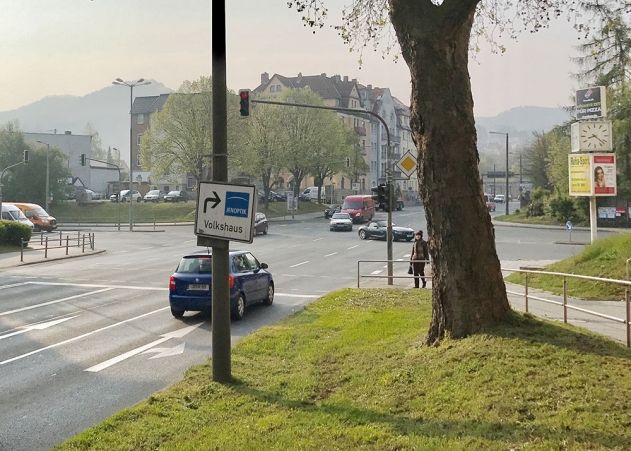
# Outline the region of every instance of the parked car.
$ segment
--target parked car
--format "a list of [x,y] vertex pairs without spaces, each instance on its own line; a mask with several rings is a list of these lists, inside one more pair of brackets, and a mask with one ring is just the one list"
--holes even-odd
[[254,225],[255,231],[255,235],[257,235],[261,232],[265,236],[268,232],[268,221],[265,214],[261,213],[256,213],[255,216],[255,221]]
[[[314,186],[305,189],[299,196],[300,199],[304,200],[317,201],[318,197],[318,187]],[[320,200],[324,199],[326,194],[326,191],[324,186],[322,186],[320,196],[321,194]]]
[[187,199],[186,193],[183,191],[176,190],[172,191],[169,191],[164,197],[164,202],[178,202],[183,201],[184,203]]
[[277,202],[282,202],[287,201],[287,195],[283,193],[278,193],[274,191],[270,191],[269,195],[270,201]]
[[[118,193],[116,193],[110,196],[110,201],[116,202],[120,199],[121,202],[128,202],[130,198],[129,190],[123,190]],[[131,197],[133,201],[140,202],[142,199],[142,197],[138,191],[132,190]]]
[[492,196],[488,194],[484,194],[484,197],[486,205],[488,211],[495,211],[496,209],[496,205],[493,199],[493,196]]
[[164,199],[165,195],[162,191],[158,190],[150,190],[150,191],[146,193],[143,199],[146,202],[159,202]]
[[[387,220],[377,220],[375,221],[371,221],[369,224],[361,226],[358,231],[359,238],[363,240],[368,239],[374,239],[387,240]],[[413,241],[415,232],[412,228],[396,226],[393,222],[392,232],[393,236],[393,241]]]
[[87,200],[99,200],[103,199],[103,194],[89,189],[86,189],[85,191],[88,198]]
[[330,221],[330,231],[344,230],[345,231],[352,231],[353,223],[351,216],[347,213],[334,213]]
[[[210,312],[212,304],[211,295],[212,291],[211,256],[207,253],[197,253],[183,256],[169,280],[169,301],[172,315],[176,318],[181,318],[186,311],[199,311]],[[241,320],[245,313],[246,306],[260,301],[265,305],[272,305],[274,298],[274,283],[272,275],[267,269],[268,265],[257,260],[252,253],[245,251],[230,251],[229,256],[229,278],[231,315],[234,320]]]
[[2,202],[2,209],[0,215],[1,220],[16,221],[28,226],[33,230],[34,229],[34,225],[24,214],[18,207],[10,203]]
[[36,204],[28,203],[14,202],[13,204],[23,212],[25,217],[33,224],[35,232],[36,231],[44,230],[49,232],[57,228],[57,219],[50,215],[40,206]]
[[332,217],[334,213],[339,213],[341,210],[341,205],[337,204],[338,205],[332,205],[324,210],[324,216],[327,220],[328,219]]
[[504,203],[505,201],[505,195],[500,194],[496,194],[498,195],[495,195],[494,200],[495,203]]

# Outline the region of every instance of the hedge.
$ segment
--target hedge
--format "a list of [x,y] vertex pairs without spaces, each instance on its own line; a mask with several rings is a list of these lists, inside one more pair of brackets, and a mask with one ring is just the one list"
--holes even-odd
[[31,228],[16,221],[0,220],[0,244],[5,244],[19,246],[21,245],[21,238],[26,242],[30,240],[32,232]]

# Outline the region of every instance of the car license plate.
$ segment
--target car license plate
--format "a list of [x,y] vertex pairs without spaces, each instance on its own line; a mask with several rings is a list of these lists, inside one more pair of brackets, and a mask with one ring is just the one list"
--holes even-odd
[[188,286],[188,290],[191,291],[200,291],[209,290],[209,285],[207,284],[189,284]]

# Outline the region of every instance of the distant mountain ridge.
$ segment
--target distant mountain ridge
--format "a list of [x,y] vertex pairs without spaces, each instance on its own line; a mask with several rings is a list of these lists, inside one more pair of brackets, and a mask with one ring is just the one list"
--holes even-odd
[[[104,149],[109,146],[120,148],[124,157],[129,149],[129,89],[121,86],[109,86],[84,96],[57,95],[49,96],[30,104],[10,111],[0,112],[0,124],[17,120],[21,130],[25,132],[53,133],[55,129],[58,134],[69,130],[74,134],[84,134],[88,123],[99,133]],[[562,108],[556,108],[532,106],[519,106],[490,117],[476,117],[476,126],[478,137],[478,145],[482,151],[486,148],[490,138],[488,131],[509,132],[511,137],[511,142],[519,142],[525,145],[530,141],[533,132],[549,131],[553,127],[570,119],[570,114]],[[135,87],[134,92],[135,96],[150,96],[173,92],[170,88],[157,81],[153,81],[150,85]],[[498,137],[493,137],[494,143]]]

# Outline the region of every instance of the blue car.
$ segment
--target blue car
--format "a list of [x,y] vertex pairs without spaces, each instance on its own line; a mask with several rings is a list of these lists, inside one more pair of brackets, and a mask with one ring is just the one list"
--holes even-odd
[[[199,253],[183,256],[175,272],[170,276],[169,285],[169,299],[172,315],[176,318],[181,318],[186,311],[199,311],[210,312],[212,284],[211,263],[212,255],[205,253]],[[254,303],[261,302],[265,305],[272,305],[274,297],[274,282],[271,274],[267,269],[267,264],[259,262],[249,251],[230,251],[229,256],[229,276],[231,315],[233,320],[239,320],[243,318],[246,306]]]

